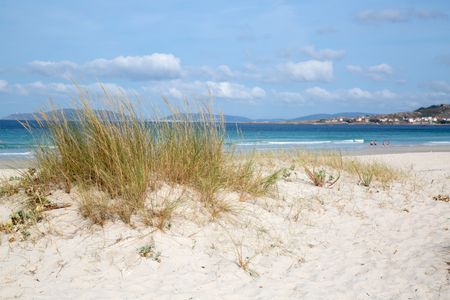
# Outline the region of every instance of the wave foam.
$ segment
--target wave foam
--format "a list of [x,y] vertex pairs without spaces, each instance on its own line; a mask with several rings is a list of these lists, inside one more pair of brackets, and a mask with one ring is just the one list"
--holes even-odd
[[32,154],[32,152],[0,152],[0,156],[31,156]]
[[432,142],[428,142],[427,144],[436,145],[450,145],[450,141],[430,141]]
[[349,139],[345,140],[327,140],[305,141],[268,141],[248,142],[236,143],[237,146],[255,146],[282,145],[310,145],[331,144],[359,144],[364,143],[364,139]]

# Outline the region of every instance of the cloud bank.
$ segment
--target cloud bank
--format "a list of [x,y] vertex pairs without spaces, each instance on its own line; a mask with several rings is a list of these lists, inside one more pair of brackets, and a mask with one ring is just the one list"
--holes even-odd
[[309,60],[295,63],[293,62],[289,62],[285,64],[279,66],[279,70],[289,79],[293,81],[331,81],[333,78],[333,63],[330,61]]
[[154,53],[150,55],[140,56],[120,56],[110,59],[98,58],[81,65],[70,61],[61,61],[57,62],[51,61],[34,61],[29,64],[32,71],[48,76],[60,77],[68,79],[81,75],[88,75],[105,77],[110,78],[124,78],[132,80],[161,80],[172,79],[180,77],[182,71],[181,62],[179,58],[171,54]]
[[423,10],[411,9],[407,10],[401,9],[384,9],[380,10],[367,10],[357,13],[355,17],[357,21],[364,23],[383,23],[381,22],[394,23],[409,22],[415,20],[421,20],[444,19],[448,18],[448,14],[438,11]]

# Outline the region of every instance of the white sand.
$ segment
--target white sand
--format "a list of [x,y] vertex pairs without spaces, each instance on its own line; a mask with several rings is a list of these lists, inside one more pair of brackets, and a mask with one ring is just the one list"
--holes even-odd
[[[369,189],[356,185],[356,180],[347,174],[331,190],[310,185],[300,168],[287,180],[279,180],[277,197],[254,199],[239,203],[233,195],[227,196],[236,209],[235,215],[223,217],[215,222],[209,222],[186,204],[172,221],[170,230],[163,233],[144,226],[130,227],[119,222],[109,223],[102,227],[92,226],[79,215],[73,195],[56,192],[50,198],[56,202],[74,202],[72,207],[48,212],[45,220],[37,228],[43,235],[37,238],[34,231],[31,240],[8,243],[8,235],[1,235],[0,256],[0,299],[17,298],[140,299],[449,299],[450,293],[448,264],[450,257],[450,204],[432,199],[437,194],[450,194],[450,152],[379,155],[359,158],[380,160],[396,166],[411,170],[411,178],[388,189],[376,186]],[[136,249],[151,242],[161,254],[161,262],[139,256]],[[244,256],[250,257],[249,272],[243,270],[236,265],[236,249],[242,250]],[[0,205],[3,211],[12,212],[18,204],[11,199],[2,199]]]

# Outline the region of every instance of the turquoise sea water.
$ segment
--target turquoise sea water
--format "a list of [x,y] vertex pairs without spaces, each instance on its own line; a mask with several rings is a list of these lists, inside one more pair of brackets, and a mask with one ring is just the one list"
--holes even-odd
[[431,146],[450,145],[450,126],[398,125],[372,125],[340,124],[331,125],[313,124],[243,124],[238,126],[242,132],[243,137],[241,138],[236,134],[236,130],[229,131],[229,141],[238,147],[263,149],[284,148],[299,147],[308,148],[357,150],[369,147],[371,142],[375,142],[378,146],[382,146],[383,142],[391,147],[402,146]]
[[[418,146],[435,146],[450,145],[450,126],[446,125],[439,126],[409,125],[326,125],[298,124],[226,124],[226,146],[238,149],[249,150],[298,148],[315,149],[360,150],[370,147],[369,142],[377,141],[377,147],[382,147],[383,142],[389,143],[389,147],[407,146],[411,147]],[[33,150],[37,145],[37,141],[46,133],[46,129],[33,129],[32,134],[16,121],[0,121],[0,158],[33,158]]]

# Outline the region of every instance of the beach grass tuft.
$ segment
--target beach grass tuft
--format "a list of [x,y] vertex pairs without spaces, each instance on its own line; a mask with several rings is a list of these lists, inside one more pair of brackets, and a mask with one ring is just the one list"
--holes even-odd
[[[49,127],[48,140],[53,147],[43,146],[36,151],[37,165],[37,179],[44,185],[63,189],[69,193],[74,186],[79,188],[81,213],[97,224],[102,224],[109,219],[119,218],[126,223],[130,223],[132,215],[149,209],[145,206],[148,194],[160,183],[176,184],[191,188],[197,192],[199,201],[215,216],[228,207],[216,198],[220,191],[228,190],[257,195],[268,193],[278,177],[278,173],[263,177],[250,158],[237,165],[233,158],[233,151],[224,152],[224,142],[225,132],[223,119],[217,120],[213,115],[207,102],[196,105],[188,103],[180,107],[173,106],[167,99],[166,103],[171,113],[171,119],[156,118],[153,122],[145,122],[143,116],[139,114],[129,98],[125,94],[111,95],[106,89],[100,98],[92,98],[86,91],[80,90],[75,119],[70,119],[53,105],[51,113],[41,113],[36,119],[42,127]],[[162,227],[168,215],[172,213],[175,207],[169,206],[150,213],[162,219],[158,226]],[[99,103],[107,110],[98,111],[93,108]],[[196,114],[184,113],[193,109]]]
[[387,187],[396,180],[404,179],[406,175],[402,170],[396,169],[380,162],[375,161],[367,162],[359,160],[355,158],[344,157],[340,152],[334,151],[297,151],[296,155],[296,159],[302,166],[311,166],[317,168],[329,167],[339,172],[339,173],[344,172],[351,175],[357,176],[361,185],[368,186],[374,181],[379,182],[383,187]]

